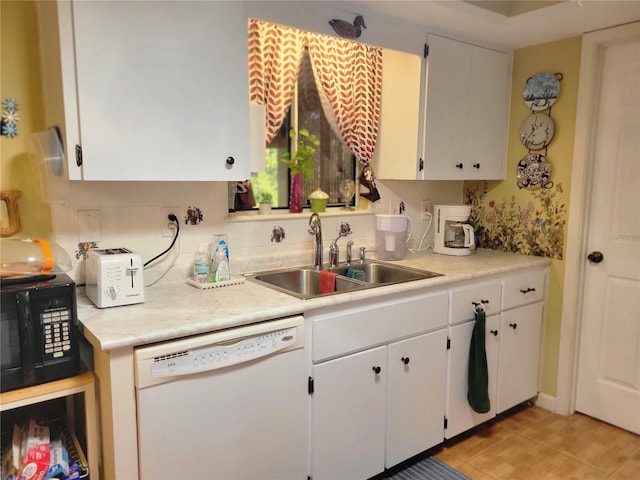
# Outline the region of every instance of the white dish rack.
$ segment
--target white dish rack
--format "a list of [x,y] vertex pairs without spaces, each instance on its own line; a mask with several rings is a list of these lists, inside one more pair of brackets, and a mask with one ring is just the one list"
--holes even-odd
[[226,281],[216,282],[209,282],[205,283],[199,282],[191,278],[186,278],[186,283],[197,288],[202,289],[206,289],[219,288],[227,286],[243,284],[245,281],[245,277],[237,275],[231,275],[230,279]]

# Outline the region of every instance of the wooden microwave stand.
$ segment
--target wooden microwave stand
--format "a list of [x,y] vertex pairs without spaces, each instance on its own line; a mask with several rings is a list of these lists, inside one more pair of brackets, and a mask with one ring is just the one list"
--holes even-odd
[[0,411],[6,411],[21,407],[61,398],[66,398],[66,408],[71,430],[75,431],[74,404],[74,395],[80,393],[84,394],[87,451],[89,474],[92,480],[99,479],[98,444],[95,387],[95,378],[92,372],[88,370],[84,370],[76,376],[21,389],[0,393]]

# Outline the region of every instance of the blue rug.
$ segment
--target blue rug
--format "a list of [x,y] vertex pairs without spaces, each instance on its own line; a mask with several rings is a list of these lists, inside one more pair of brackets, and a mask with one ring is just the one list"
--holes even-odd
[[387,480],[471,480],[470,478],[462,474],[445,463],[434,457],[427,457],[394,473],[393,475],[382,477]]

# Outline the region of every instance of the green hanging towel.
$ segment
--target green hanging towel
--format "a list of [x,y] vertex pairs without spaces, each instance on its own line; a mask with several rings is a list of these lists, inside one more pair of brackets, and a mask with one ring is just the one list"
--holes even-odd
[[485,330],[486,316],[483,309],[476,309],[475,316],[475,323],[472,335],[470,346],[468,370],[468,401],[473,410],[479,413],[487,413],[490,409],[490,401],[488,393],[488,372],[485,343]]

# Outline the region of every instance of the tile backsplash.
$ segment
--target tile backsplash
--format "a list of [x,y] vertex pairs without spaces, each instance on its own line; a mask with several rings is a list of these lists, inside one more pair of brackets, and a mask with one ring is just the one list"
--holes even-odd
[[[84,282],[84,262],[79,244],[91,242],[99,248],[125,247],[140,254],[144,263],[166,249],[172,242],[166,216],[169,206],[180,222],[180,236],[172,252],[152,264],[153,268],[145,269],[145,283],[149,284],[165,272],[169,265],[175,262],[174,274],[187,276],[194,254],[201,243],[210,243],[213,233],[226,233],[229,237],[231,272],[241,273],[308,263],[312,262],[313,238],[308,233],[309,209],[299,214],[275,211],[270,215],[258,215],[254,212],[228,215],[227,183],[221,182],[70,182],[68,202],[52,206],[55,240],[71,256],[73,267],[71,274],[78,283]],[[335,208],[321,214],[325,261],[330,243],[338,234],[341,222],[348,222],[353,234],[339,240],[340,258],[344,260],[347,241],[354,241],[354,256],[360,246],[373,248],[375,242],[374,213],[396,213],[393,206],[403,201],[406,215],[412,218],[414,229],[413,243],[418,241],[426,223],[419,220],[421,200],[428,198],[435,203],[459,203],[462,195],[462,182],[404,182],[386,181],[377,183],[383,198],[374,205],[351,212]]]

